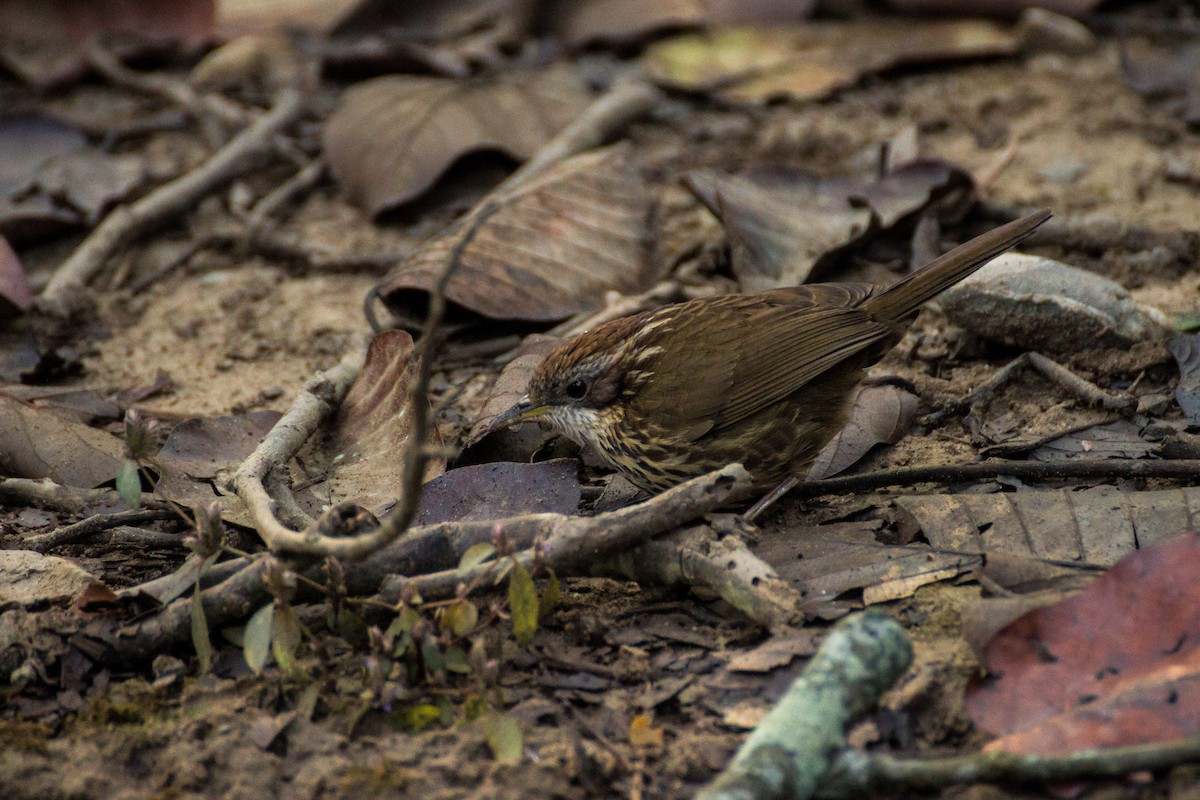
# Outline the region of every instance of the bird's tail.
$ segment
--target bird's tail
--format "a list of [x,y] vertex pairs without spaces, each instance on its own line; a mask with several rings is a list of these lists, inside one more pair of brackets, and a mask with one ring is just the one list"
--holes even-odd
[[907,276],[877,295],[866,300],[860,308],[881,320],[895,322],[903,321],[923,304],[1028,237],[1051,216],[1050,210],[1041,210],[1027,215],[978,236],[937,258],[921,269]]

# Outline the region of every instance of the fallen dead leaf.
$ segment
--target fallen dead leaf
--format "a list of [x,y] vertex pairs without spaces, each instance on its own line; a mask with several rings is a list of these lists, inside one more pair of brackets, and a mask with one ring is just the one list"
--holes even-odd
[[581,496],[577,462],[573,459],[556,459],[532,464],[526,463],[500,462],[463,467],[447,472],[425,484],[414,525],[428,525],[447,521],[495,519],[523,514],[542,513],[573,514],[577,512]]
[[1178,366],[1180,375],[1174,394],[1176,400],[1191,424],[1200,424],[1200,334],[1179,334],[1168,340],[1167,346]]
[[[409,411],[418,368],[411,336],[404,331],[388,330],[377,334],[370,343],[365,363],[336,415],[328,435],[302,452],[300,459],[307,468],[325,477],[308,493],[298,496],[302,504],[307,503],[309,513],[317,516],[323,504],[351,501],[377,514],[394,502],[401,486],[406,451],[412,434]],[[444,470],[444,459],[430,460],[425,479],[436,477]],[[435,431],[431,431],[431,444],[439,444]]]
[[984,730],[1005,735],[985,749],[1048,754],[1109,746],[1168,741],[1200,730],[1200,558],[1200,535],[1192,533],[1130,555],[1073,598],[1026,614],[988,643],[986,664],[992,676],[972,688],[965,703],[969,714]]
[[[606,291],[634,294],[646,290],[658,280],[659,268],[650,257],[649,247],[652,198],[646,184],[629,158],[628,148],[620,145],[584,153],[561,162],[522,186],[484,223],[463,253],[460,265],[445,293],[457,305],[492,319],[550,321],[602,308]],[[422,245],[380,283],[377,291],[393,311],[405,319],[421,318],[428,294],[439,280],[454,245],[464,233],[461,224]]]
[[600,42],[615,43],[630,42],[655,32],[673,28],[755,23],[767,25],[798,21],[808,17],[815,3],[811,0],[690,0],[574,0],[568,3],[546,4],[543,25],[571,46]]
[[733,270],[745,292],[796,285],[810,281],[824,262],[874,229],[888,229],[905,217],[954,192],[968,198],[973,192],[971,179],[965,171],[940,161],[914,161],[900,166],[883,177],[871,179],[848,177],[824,179],[802,170],[780,167],[760,167],[736,177],[711,171],[695,171],[686,176],[688,187],[723,223],[729,236]]
[[1081,16],[1095,9],[1101,0],[888,0],[888,5],[900,11],[917,14],[962,14],[996,16],[1006,18],[1014,18],[1023,10],[1029,8],[1041,8],[1071,16]]
[[809,472],[807,480],[817,480],[838,474],[853,465],[878,444],[894,444],[907,433],[916,417],[918,397],[899,386],[885,384],[859,386],[855,396],[849,418],[845,426],[818,454]]
[[46,478],[71,486],[93,488],[114,479],[124,457],[124,445],[116,437],[50,411],[40,409],[0,393],[0,418],[5,421],[0,427],[0,474],[13,477]]
[[762,103],[775,98],[820,99],[858,82],[862,77],[902,65],[1012,54],[1018,49],[1015,35],[1000,26],[982,20],[957,20],[913,23],[891,20],[748,28],[730,28],[673,37],[650,45],[643,58],[644,69],[651,79],[669,88],[708,93],[729,102]]
[[333,176],[352,201],[374,215],[412,200],[430,187],[452,163],[467,153],[487,150],[499,152],[518,160],[526,159],[584,108],[590,97],[576,69],[562,66],[536,72],[519,72],[492,79],[457,80],[412,76],[391,76],[366,81],[347,90],[338,109],[329,118],[322,138]]
[[234,521],[246,522],[244,507],[236,496],[224,493],[220,488],[233,472],[253,451],[282,415],[277,412],[263,410],[240,415],[183,421],[173,429],[155,460],[163,472],[155,490],[165,498],[186,507],[203,508],[217,498],[221,501],[223,516]]

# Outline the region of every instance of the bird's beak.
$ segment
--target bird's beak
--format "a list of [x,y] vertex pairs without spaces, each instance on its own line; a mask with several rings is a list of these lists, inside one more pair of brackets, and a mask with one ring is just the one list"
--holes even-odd
[[484,435],[541,416],[550,410],[549,406],[544,405],[534,406],[526,395],[510,408],[493,418],[485,430]]

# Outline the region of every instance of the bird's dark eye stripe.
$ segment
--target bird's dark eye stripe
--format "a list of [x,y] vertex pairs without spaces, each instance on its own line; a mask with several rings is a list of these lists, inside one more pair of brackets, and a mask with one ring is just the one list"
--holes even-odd
[[573,399],[580,399],[586,394],[587,388],[587,384],[582,380],[576,379],[567,385],[566,390],[566,394]]

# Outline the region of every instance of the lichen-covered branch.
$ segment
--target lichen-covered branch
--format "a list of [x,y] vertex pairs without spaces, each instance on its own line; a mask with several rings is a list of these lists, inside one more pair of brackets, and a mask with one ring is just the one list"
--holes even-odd
[[806,800],[813,797],[839,751],[845,747],[845,733],[849,723],[869,709],[911,663],[912,646],[902,626],[882,613],[868,611],[848,617],[836,625],[798,678],[748,738],[723,773],[696,796],[698,800]]

